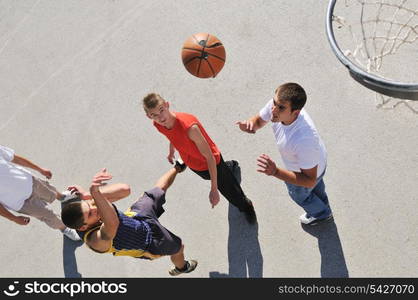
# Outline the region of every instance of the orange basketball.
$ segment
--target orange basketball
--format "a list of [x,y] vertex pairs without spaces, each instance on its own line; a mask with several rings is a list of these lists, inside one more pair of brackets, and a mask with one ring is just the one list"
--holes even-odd
[[204,78],[215,77],[220,72],[224,65],[226,56],[225,50],[222,44],[218,38],[208,33],[197,33],[188,38],[183,45],[182,52],[182,60],[185,67],[189,73],[200,78]]

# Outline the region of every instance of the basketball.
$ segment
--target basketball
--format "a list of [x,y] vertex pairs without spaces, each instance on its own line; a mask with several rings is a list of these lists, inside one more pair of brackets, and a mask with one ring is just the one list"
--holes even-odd
[[187,71],[194,76],[201,78],[206,78],[215,77],[220,72],[224,65],[226,56],[226,53],[223,45],[219,39],[213,35],[206,33],[198,33],[192,35],[184,42],[181,54],[183,63]]

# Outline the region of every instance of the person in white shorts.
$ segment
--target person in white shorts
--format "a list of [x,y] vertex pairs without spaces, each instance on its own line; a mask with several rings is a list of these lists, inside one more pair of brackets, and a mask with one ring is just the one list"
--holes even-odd
[[80,239],[76,231],[65,226],[58,215],[49,206],[55,199],[64,200],[69,192],[64,194],[60,193],[51,185],[47,181],[37,178],[21,166],[30,168],[38,172],[49,179],[53,176],[50,170],[42,168],[23,157],[18,155],[10,148],[0,145],[0,215],[20,225],[26,225],[30,222],[30,218],[26,216],[17,216],[10,212],[12,211],[34,217],[45,223],[51,228],[60,230],[67,237],[75,241],[79,241]]
[[269,100],[259,113],[247,120],[236,123],[243,132],[254,133],[271,121],[274,135],[285,168],[279,168],[273,160],[267,155],[263,154],[258,157],[257,162],[259,167],[258,171],[265,174],[276,178],[285,182],[290,196],[295,202],[305,210],[305,214],[300,216],[301,224],[314,225],[324,221],[332,220],[332,214],[325,188],[323,178],[326,169],[327,153],[323,142],[312,120],[303,108],[307,99],[305,91],[299,84],[290,82],[281,85],[276,89],[273,99]]

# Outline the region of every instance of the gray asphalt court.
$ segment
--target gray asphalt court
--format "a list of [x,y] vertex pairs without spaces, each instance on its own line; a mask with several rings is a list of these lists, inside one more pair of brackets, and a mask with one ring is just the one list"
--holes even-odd
[[[240,162],[243,189],[254,204],[258,219],[258,225],[249,226],[244,217],[222,197],[219,205],[212,210],[208,198],[210,184],[188,170],[179,175],[167,194],[166,211],[160,219],[161,223],[183,239],[186,258],[196,258],[200,263],[194,272],[182,277],[418,277],[418,271],[418,187],[418,115],[402,104],[393,110],[377,109],[373,92],[354,81],[332,53],[325,32],[325,18],[328,0],[239,0],[222,1],[66,0],[0,0],[0,143],[54,173],[50,183],[62,190],[73,183],[88,188],[93,175],[105,166],[113,176],[113,183],[122,182],[131,185],[132,195],[116,204],[123,211],[171,167],[167,160],[168,142],[154,127],[143,111],[140,102],[148,92],[157,92],[168,100],[175,111],[192,113],[198,117],[227,160],[234,159]],[[325,182],[335,221],[315,227],[301,226],[298,217],[304,212],[289,197],[284,183],[257,172],[256,157],[265,152],[283,167],[271,128],[267,126],[254,135],[245,134],[234,124],[257,113],[273,95],[278,85],[289,81],[301,83],[308,95],[306,109],[314,121],[328,150],[328,164]],[[151,261],[94,253],[81,243],[72,242],[34,218],[28,226],[20,226],[0,217],[2,237],[0,277],[169,277],[170,259],[166,257]],[[206,31],[218,37],[226,48],[226,64],[216,78],[202,79],[194,77],[185,70],[180,55],[182,44],[191,34]],[[60,204],[56,200],[52,206],[60,212]]]

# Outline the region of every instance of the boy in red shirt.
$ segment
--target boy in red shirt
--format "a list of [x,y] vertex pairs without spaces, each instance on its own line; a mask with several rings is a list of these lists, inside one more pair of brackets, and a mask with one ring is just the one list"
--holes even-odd
[[[159,94],[151,93],[146,96],[143,100],[143,107],[148,117],[153,120],[153,125],[164,135],[168,138],[170,142],[168,159],[170,163],[173,163],[175,150],[177,150],[185,164],[194,172],[204,179],[211,180],[211,189],[209,194],[209,198],[212,208],[218,204],[220,199],[218,189],[227,200],[245,214],[247,221],[251,224],[256,223],[256,216],[252,202],[246,197],[240,186],[240,179],[235,178],[234,173],[239,172],[239,167],[237,161],[230,161],[224,162],[221,154],[217,146],[211,139],[197,118],[190,114],[170,111],[168,102],[163,99]],[[236,177],[241,177],[238,173]]]

